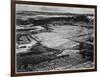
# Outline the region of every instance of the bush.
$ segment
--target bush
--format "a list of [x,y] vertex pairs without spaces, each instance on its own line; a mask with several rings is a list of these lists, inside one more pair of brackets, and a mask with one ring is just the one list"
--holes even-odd
[[88,60],[93,61],[93,54],[94,56],[93,49],[93,45],[85,43],[81,43],[80,46],[80,52],[79,52],[82,56],[84,58]]
[[77,22],[84,22],[89,23],[89,20],[87,16],[83,15],[79,15],[73,18],[75,19],[72,21]]
[[19,25],[26,25],[30,24],[28,20],[16,19],[16,24]]

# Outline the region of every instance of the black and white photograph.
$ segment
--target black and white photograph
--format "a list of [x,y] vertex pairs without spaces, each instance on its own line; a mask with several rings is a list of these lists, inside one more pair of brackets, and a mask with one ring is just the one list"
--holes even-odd
[[94,69],[95,69],[95,52],[95,26],[95,8],[85,7],[81,7],[61,6],[46,5],[32,4],[16,4],[15,7],[16,7],[15,10],[15,69],[16,73],[27,73],[44,72],[63,71],[79,70]]

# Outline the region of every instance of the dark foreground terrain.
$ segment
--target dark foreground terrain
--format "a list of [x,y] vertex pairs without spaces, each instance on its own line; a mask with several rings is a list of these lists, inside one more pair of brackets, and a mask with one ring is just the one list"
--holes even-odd
[[27,68],[23,68],[25,67],[23,66],[22,65],[20,69],[18,69],[18,72],[25,72],[32,71],[37,72],[35,71],[41,72],[45,71],[43,72],[47,71],[45,72],[50,71],[56,71],[71,70],[77,70],[75,69],[79,70],[78,69],[86,68],[90,68],[94,66],[93,62],[91,61],[87,61],[86,59],[82,59],[80,55],[78,54],[74,54],[69,56],[68,55],[66,56],[59,57],[52,60],[48,60],[44,62],[39,63],[34,65],[33,64],[29,64]]

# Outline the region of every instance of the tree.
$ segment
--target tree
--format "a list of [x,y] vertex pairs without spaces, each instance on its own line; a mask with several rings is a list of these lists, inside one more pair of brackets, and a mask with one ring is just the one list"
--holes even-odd
[[79,21],[84,22],[88,23],[89,21],[88,17],[85,15],[77,15],[76,18],[75,16],[73,21],[76,22],[81,22]]

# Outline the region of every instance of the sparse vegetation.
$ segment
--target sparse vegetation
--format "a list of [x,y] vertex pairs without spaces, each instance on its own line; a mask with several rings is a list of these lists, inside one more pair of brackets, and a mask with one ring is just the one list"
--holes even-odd
[[75,16],[73,21],[76,22],[80,22],[89,23],[89,20],[87,16],[81,15],[77,15],[79,16]]

